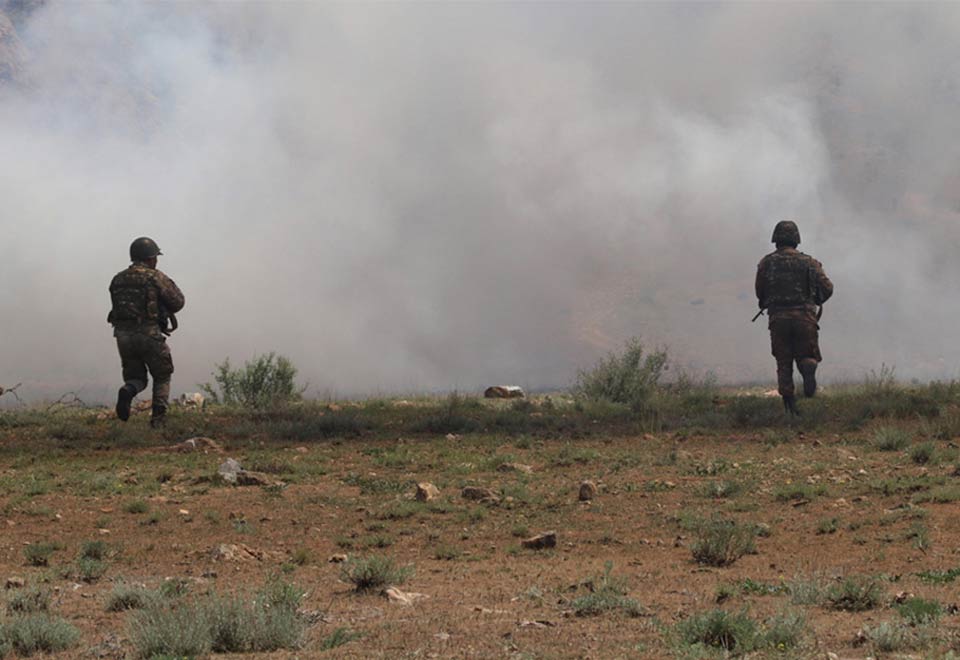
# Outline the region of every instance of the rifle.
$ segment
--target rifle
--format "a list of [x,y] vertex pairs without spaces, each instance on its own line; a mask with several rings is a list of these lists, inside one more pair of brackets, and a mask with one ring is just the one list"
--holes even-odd
[[755,322],[764,312],[767,308],[761,308],[755,316],[751,319],[751,323]]
[[162,334],[169,336],[178,329],[178,321],[175,314],[169,312],[162,303],[158,303],[158,325]]

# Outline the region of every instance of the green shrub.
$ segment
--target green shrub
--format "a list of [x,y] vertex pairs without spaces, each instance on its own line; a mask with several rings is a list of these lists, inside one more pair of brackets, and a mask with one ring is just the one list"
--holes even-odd
[[702,488],[702,493],[704,497],[719,499],[724,499],[736,496],[741,492],[743,488],[741,484],[735,481],[726,480],[720,481],[711,481],[706,483]]
[[762,646],[780,651],[797,647],[801,642],[807,631],[805,616],[797,612],[784,612],[764,622],[763,631],[761,636]]
[[591,581],[591,593],[575,598],[571,605],[576,615],[581,617],[598,615],[612,611],[621,611],[631,616],[642,616],[643,610],[635,599],[627,597],[628,592],[624,579],[611,576],[613,563],[608,561],[605,565],[604,574]]
[[623,352],[619,354],[611,353],[590,370],[579,372],[573,391],[575,396],[589,400],[602,400],[629,405],[636,411],[645,408],[656,391],[660,380],[667,366],[667,351],[662,349],[646,354],[642,343],[639,338],[632,338],[627,343]]
[[819,520],[817,527],[817,534],[820,535],[833,534],[838,530],[839,524],[839,519],[834,517],[835,518],[827,518]]
[[130,640],[139,658],[153,658],[157,656],[190,657],[201,657],[209,653],[212,645],[210,626],[204,611],[194,606],[171,608],[156,606],[135,612],[129,621],[128,634]]
[[51,600],[51,595],[48,590],[37,587],[16,591],[7,602],[7,611],[11,614],[30,614],[44,612],[48,611]]
[[77,560],[77,578],[88,583],[96,581],[104,575],[107,569],[107,562],[83,556]]
[[884,591],[878,579],[871,576],[852,576],[846,578],[838,584],[830,586],[826,593],[826,602],[832,609],[848,611],[864,611],[876,608],[880,605],[884,596]]
[[61,618],[48,616],[45,612],[10,618],[0,626],[0,638],[20,656],[29,656],[39,653],[54,653],[61,652],[74,646],[81,635],[77,629]]
[[47,566],[53,553],[62,547],[59,543],[51,542],[39,542],[32,543],[24,547],[24,554],[28,563],[34,566]]
[[902,429],[894,427],[883,426],[877,429],[874,434],[873,443],[874,447],[881,451],[900,451],[906,448],[910,443],[910,435]]
[[103,541],[97,540],[99,541],[86,541],[81,548],[80,557],[83,558],[95,560],[103,560],[107,558],[108,552],[108,545]]
[[247,361],[243,368],[232,368],[228,357],[223,363],[215,365],[214,379],[216,384],[206,383],[200,387],[213,403],[220,403],[260,409],[276,407],[300,399],[304,389],[296,385],[295,380],[297,370],[289,359],[272,352],[266,355],[256,356],[251,361]]
[[147,513],[149,510],[149,504],[144,500],[138,499],[130,502],[125,505],[124,509],[127,513],[138,514]]
[[677,624],[676,631],[683,644],[724,650],[738,655],[752,651],[757,647],[758,633],[756,624],[745,612],[733,613],[720,609],[715,609],[708,612],[693,615]]
[[353,584],[356,591],[362,592],[404,583],[413,573],[412,567],[398,567],[391,558],[376,556],[372,556],[367,558],[356,558],[345,563],[341,571],[341,576],[344,580]]
[[158,594],[143,587],[118,584],[113,589],[109,595],[105,609],[109,612],[119,612],[123,611],[143,609],[150,605],[158,598]]
[[876,652],[891,653],[922,648],[928,644],[932,636],[929,630],[922,628],[917,628],[903,622],[884,622],[874,627],[864,627],[864,635]]
[[697,536],[691,548],[694,560],[700,563],[712,566],[728,566],[745,554],[756,552],[754,541],[756,534],[756,528],[752,525],[745,525],[729,520],[715,519],[701,523],[697,531]]

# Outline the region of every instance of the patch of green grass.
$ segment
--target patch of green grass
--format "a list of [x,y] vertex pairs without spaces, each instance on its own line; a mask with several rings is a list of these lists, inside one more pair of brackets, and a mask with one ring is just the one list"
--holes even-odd
[[701,494],[705,497],[717,499],[724,499],[736,496],[743,491],[743,485],[738,482],[729,480],[722,480],[720,481],[712,481],[708,482],[702,487]]
[[887,426],[882,426],[874,432],[872,443],[875,449],[882,451],[900,451],[906,448],[910,443],[910,436],[907,432],[900,428]]
[[595,616],[609,612],[622,612],[630,616],[641,616],[643,611],[639,603],[635,599],[627,597],[626,581],[622,578],[612,576],[612,562],[605,563],[604,573],[590,582],[592,587],[590,593],[575,598],[571,604],[576,615],[581,617]]
[[820,605],[825,599],[828,585],[822,577],[816,576],[798,576],[787,584],[788,592],[790,594],[791,602],[796,605]]
[[756,552],[754,541],[757,532],[753,525],[746,525],[730,520],[713,519],[702,523],[697,531],[697,536],[691,547],[694,560],[699,563],[714,566],[728,566],[745,554]]
[[915,494],[911,501],[918,504],[926,503],[943,504],[960,501],[960,486],[956,485],[947,485],[934,488],[927,492]]
[[880,580],[874,576],[851,576],[844,579],[838,584],[831,585],[826,591],[825,600],[828,606],[832,609],[857,612],[875,609],[881,604],[885,594]]
[[677,624],[675,630],[681,642],[688,646],[710,649],[720,649],[728,653],[734,653],[738,655],[752,651],[757,647],[758,630],[755,622],[744,612],[733,613],[722,609],[715,609],[703,613],[695,614]]
[[775,499],[780,502],[792,502],[809,501],[826,493],[826,488],[822,485],[815,485],[796,483],[791,484],[786,484],[776,489],[774,493]]
[[50,616],[44,612],[22,616],[11,617],[0,624],[0,638],[20,656],[29,656],[39,653],[55,653],[62,652],[73,647],[80,637],[79,631],[62,618]]
[[30,588],[16,591],[9,599],[7,603],[7,612],[13,615],[20,614],[31,614],[44,612],[48,611],[51,600],[51,595],[49,590],[37,587]]
[[106,572],[108,566],[105,561],[84,556],[82,556],[76,561],[77,574],[77,578],[82,581],[90,583],[95,582],[101,578]]
[[550,465],[557,467],[570,467],[574,465],[584,465],[599,460],[601,456],[597,451],[589,448],[581,447],[569,444],[565,444],[562,448],[553,455],[550,460]]
[[838,531],[840,520],[834,517],[835,518],[825,518],[820,520],[817,525],[816,534],[821,535],[833,534]]
[[395,540],[391,536],[382,534],[370,536],[364,539],[361,544],[363,547],[370,548],[386,548],[392,546]]
[[295,550],[292,554],[290,559],[291,563],[297,566],[304,566],[308,564],[312,561],[312,553],[308,548],[302,547]]
[[521,538],[526,538],[530,536],[530,530],[528,526],[524,524],[520,524],[514,526],[511,530],[511,536]]
[[53,553],[61,549],[62,545],[56,542],[39,542],[32,543],[24,547],[24,555],[29,565],[36,566],[47,566]]
[[410,501],[401,501],[390,504],[376,513],[377,519],[384,520],[399,520],[411,518],[424,510],[424,507],[422,503]]
[[919,522],[914,522],[906,533],[905,538],[912,541],[912,545],[914,548],[925,552],[932,547],[932,542],[930,538],[929,531],[926,526]]
[[188,580],[181,578],[170,578],[163,581],[158,589],[158,593],[165,599],[176,599],[181,598],[189,593],[191,589],[191,584]]
[[108,545],[104,541],[98,540],[96,541],[87,541],[82,545],[80,553],[80,558],[98,560],[103,560],[107,558],[109,551]]
[[892,653],[920,649],[928,645],[932,638],[931,632],[924,627],[917,627],[905,622],[884,622],[874,626],[866,626],[863,633],[874,651],[882,653]]
[[127,634],[138,658],[150,659],[159,656],[171,658],[194,658],[206,656],[211,650],[212,638],[209,623],[201,610],[194,606],[176,608],[152,607],[136,611],[129,620]]
[[930,584],[948,584],[954,582],[960,575],[960,567],[944,570],[936,570],[936,569],[921,571],[916,574],[919,579],[924,582]]
[[440,560],[450,561],[458,559],[463,555],[463,551],[459,547],[444,544],[435,548],[433,555],[435,559]]
[[390,558],[381,556],[371,556],[364,558],[355,558],[346,562],[341,569],[341,578],[352,584],[357,592],[365,592],[404,583],[413,573],[413,568],[408,566],[400,567]]
[[944,610],[939,601],[913,597],[896,606],[896,610],[909,624],[914,626],[935,623],[943,613]]
[[358,639],[362,637],[362,633],[357,632],[345,627],[339,627],[332,633],[321,641],[319,645],[320,651],[328,651],[339,647]]

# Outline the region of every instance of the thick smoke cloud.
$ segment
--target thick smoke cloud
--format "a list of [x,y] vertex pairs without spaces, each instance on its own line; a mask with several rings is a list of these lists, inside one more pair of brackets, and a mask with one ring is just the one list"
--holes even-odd
[[79,387],[106,398],[118,379],[118,362],[107,325],[107,286],[135,235],[152,235],[166,252],[160,264],[183,288],[189,301],[172,344],[177,364],[173,390],[192,390],[224,356],[239,360],[274,349],[291,357],[318,393],[347,394],[474,387],[507,381],[532,387],[567,385],[577,371],[633,334],[670,347],[679,363],[733,381],[774,378],[764,324],[751,325],[753,272],[777,219],[797,219],[808,251],[823,261],[838,290],[822,322],[826,377],[855,378],[885,362],[907,378],[956,377],[960,350],[953,337],[960,315],[956,294],[960,167],[951,139],[960,132],[960,6],[943,4],[516,4],[334,5],[315,3],[169,4],[50,2],[11,12],[17,35],[3,40],[10,75],[0,81],[0,310],[0,385],[22,380],[46,395]]

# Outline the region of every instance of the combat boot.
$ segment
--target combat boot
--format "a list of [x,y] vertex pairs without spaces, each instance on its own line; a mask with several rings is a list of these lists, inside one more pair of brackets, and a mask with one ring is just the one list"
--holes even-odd
[[132,400],[133,400],[137,393],[136,388],[130,384],[126,384],[119,389],[116,407],[116,412],[117,416],[120,420],[125,422],[129,419]]
[[815,375],[818,363],[814,360],[806,359],[798,362],[798,367],[803,379],[804,389],[804,396],[808,398],[815,396],[817,388],[817,384]]
[[785,410],[787,413],[793,416],[799,416],[800,413],[796,405],[796,400],[794,395],[790,395],[788,396],[783,396],[783,402]]
[[155,405],[152,409],[152,413],[150,421],[150,426],[155,429],[164,427],[166,422],[166,414],[167,410],[165,406],[159,406]]

